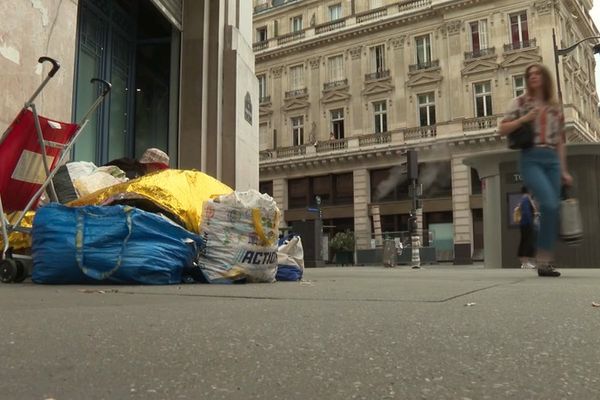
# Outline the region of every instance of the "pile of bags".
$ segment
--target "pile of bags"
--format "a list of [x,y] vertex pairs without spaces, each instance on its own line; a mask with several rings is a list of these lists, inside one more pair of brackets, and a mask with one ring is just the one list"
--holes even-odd
[[302,247],[300,237],[290,237],[279,240],[280,211],[272,197],[254,191],[236,192],[220,182],[202,173],[195,171],[166,170],[131,181],[119,183],[84,196],[66,205],[50,204],[38,209],[33,221],[32,242],[33,269],[32,278],[35,283],[60,284],[76,283],[161,284],[178,284],[184,282],[232,283],[243,282],[273,282],[277,280],[301,280],[304,268]]

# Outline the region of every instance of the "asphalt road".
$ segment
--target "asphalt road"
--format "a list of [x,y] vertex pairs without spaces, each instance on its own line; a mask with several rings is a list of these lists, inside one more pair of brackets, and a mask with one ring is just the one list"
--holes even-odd
[[252,285],[216,286],[201,285],[158,287],[105,286],[101,287],[17,285],[0,285],[0,399],[339,399],[600,399],[600,309],[591,305],[600,301],[600,270],[566,270],[561,278],[538,278],[532,271],[467,268],[391,269],[362,267],[307,270],[305,282]]

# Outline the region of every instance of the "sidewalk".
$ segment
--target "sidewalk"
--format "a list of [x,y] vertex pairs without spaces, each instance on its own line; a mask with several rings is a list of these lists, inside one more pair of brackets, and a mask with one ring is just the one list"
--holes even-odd
[[432,266],[422,270],[355,267],[307,269],[305,282],[255,285],[210,286],[204,285],[158,287],[0,285],[0,344],[2,359],[0,370],[0,399],[394,399],[600,399],[600,308],[592,307],[592,302],[600,302],[600,270],[563,270],[562,278],[539,278],[530,270],[488,270],[473,266],[460,268]]

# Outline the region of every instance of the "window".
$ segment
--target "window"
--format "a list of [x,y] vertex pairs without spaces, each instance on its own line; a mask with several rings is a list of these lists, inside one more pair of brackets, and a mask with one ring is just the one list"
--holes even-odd
[[303,208],[308,206],[309,184],[309,178],[301,178],[297,179],[292,179],[288,180],[288,200],[289,208],[292,209]]
[[265,42],[268,40],[267,31],[267,27],[261,27],[256,29],[256,41],[259,42]]
[[342,7],[341,3],[339,3],[329,7],[329,17],[330,21],[334,21],[342,18]]
[[300,16],[296,16],[292,18],[291,17],[291,22],[290,31],[293,32],[300,32],[303,28],[303,20],[301,14]]
[[292,131],[293,141],[293,146],[299,146],[304,144],[304,125],[303,116],[298,116],[300,117],[295,117],[291,118]]
[[289,84],[290,90],[298,90],[304,88],[304,65],[298,65],[296,66],[290,67],[289,76]]
[[525,93],[526,86],[525,83],[525,79],[523,75],[518,75],[520,76],[515,76],[513,77],[513,81],[514,97],[516,97],[520,96]]
[[436,123],[435,95],[432,91],[431,93],[422,94],[418,96],[419,112],[419,116],[420,126],[426,126],[435,125]]
[[344,79],[344,59],[342,54],[337,56],[329,57],[328,62],[328,70],[329,82],[335,82]]
[[420,36],[415,38],[416,43],[417,55],[417,63],[419,68],[428,66],[431,62],[431,40],[430,35]]
[[380,133],[387,132],[387,112],[386,101],[382,101],[373,103],[374,112],[375,126],[375,133]]
[[379,45],[370,48],[371,66],[371,72],[376,73],[380,73],[385,71],[385,45]]
[[349,173],[339,174],[333,176],[334,180],[334,186],[333,203],[337,205],[348,204],[352,204],[354,199],[353,180],[353,173]]
[[266,99],[267,95],[266,74],[262,74],[257,76],[259,84],[259,100],[261,103]]
[[511,41],[513,46],[513,49],[517,49],[528,46],[529,38],[528,28],[527,13],[523,12],[518,14],[514,14],[510,16]]
[[344,109],[337,109],[330,112],[331,116],[331,132],[335,139],[344,139]]
[[273,197],[273,181],[264,181],[259,183],[259,192],[261,193],[265,193],[272,197]]
[[268,125],[267,123],[263,123],[259,125],[259,140],[260,146],[259,150],[261,151],[266,150],[270,148],[271,137],[269,136]]
[[374,9],[382,7],[382,0],[369,0],[369,5],[370,9]]
[[474,85],[475,99],[476,117],[482,117],[489,116],[493,114],[492,107],[492,101],[491,84],[489,81],[482,83],[478,83]]
[[482,51],[488,48],[487,20],[481,20],[479,21],[473,22],[470,24],[471,32],[471,40],[472,50],[475,57],[481,55]]

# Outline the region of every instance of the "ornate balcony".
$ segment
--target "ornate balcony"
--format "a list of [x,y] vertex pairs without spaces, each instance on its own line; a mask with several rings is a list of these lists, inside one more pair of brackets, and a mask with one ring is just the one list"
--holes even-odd
[[303,39],[305,36],[305,30],[300,30],[302,31],[292,32],[284,35],[278,36],[277,41],[278,45],[286,44],[287,43],[298,40]]
[[379,71],[371,73],[365,75],[365,81],[377,80],[382,79],[389,78],[390,76],[390,70],[381,70],[383,71]]
[[391,143],[392,139],[392,132],[383,132],[385,133],[380,133],[365,135],[359,137],[359,147],[370,146],[380,144]]
[[405,141],[422,139],[429,138],[433,138],[437,136],[437,129],[436,125],[431,125],[429,126],[425,126],[413,128],[409,128],[404,131],[404,137]]
[[398,4],[398,8],[399,12],[411,11],[429,7],[432,5],[432,0],[409,0],[407,1],[403,1]]
[[259,98],[259,104],[267,104],[271,103],[271,96],[264,96]]
[[339,19],[321,24],[315,26],[315,32],[316,34],[320,34],[328,32],[335,30],[340,29],[346,26],[346,18],[341,18],[343,19]]
[[253,43],[253,50],[255,51],[259,51],[264,49],[268,47],[269,41],[267,40],[263,41]]
[[439,68],[439,60],[434,60],[426,62],[414,64],[409,66],[409,72],[416,72],[422,70],[432,69],[435,68]]
[[363,12],[356,14],[356,23],[360,23],[380,18],[386,16],[387,16],[387,6],[383,6],[385,7],[381,7]]
[[317,143],[316,150],[317,153],[334,151],[338,150],[347,149],[348,147],[348,138],[341,138],[343,139],[338,139],[326,141],[320,141]]
[[471,60],[483,57],[495,55],[495,47],[491,47],[491,48],[482,49],[475,51],[469,52],[465,52],[465,60]]
[[463,131],[465,132],[482,130],[496,128],[498,124],[498,116],[487,116],[486,117],[482,117],[467,119],[463,120]]
[[286,99],[300,97],[307,95],[307,88],[303,88],[301,89],[297,89],[285,92],[285,97]]
[[348,85],[348,79],[343,79],[341,80],[340,80],[328,82],[323,85],[323,89],[324,91],[328,91],[339,87],[344,87]]
[[300,145],[298,146],[294,146],[281,148],[277,149],[277,157],[280,158],[285,158],[304,155],[306,154],[306,149],[308,145]]
[[259,152],[259,161],[264,161],[276,158],[271,150],[265,150]]
[[509,44],[505,44],[504,47],[504,51],[506,52],[519,50],[533,48],[537,47],[536,40],[537,39],[532,39],[530,40],[518,42],[514,42]]

